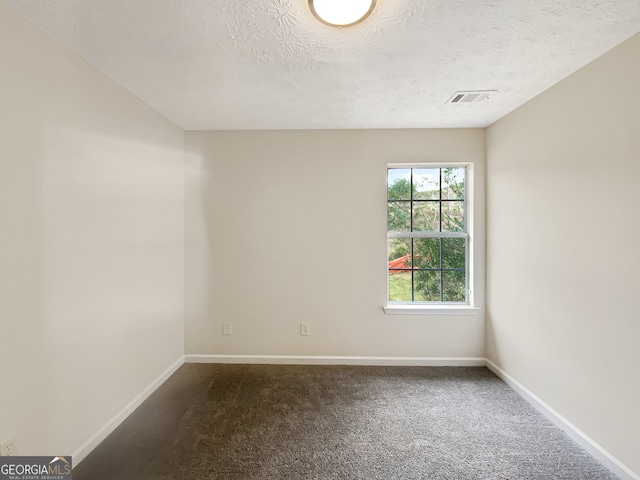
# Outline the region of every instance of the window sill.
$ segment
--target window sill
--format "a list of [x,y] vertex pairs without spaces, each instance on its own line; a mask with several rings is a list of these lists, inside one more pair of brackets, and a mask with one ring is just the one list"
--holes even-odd
[[480,313],[481,309],[476,307],[472,307],[467,305],[457,305],[453,306],[437,305],[413,305],[403,304],[393,305],[394,304],[382,306],[385,313],[394,315],[401,314],[432,315],[474,315]]

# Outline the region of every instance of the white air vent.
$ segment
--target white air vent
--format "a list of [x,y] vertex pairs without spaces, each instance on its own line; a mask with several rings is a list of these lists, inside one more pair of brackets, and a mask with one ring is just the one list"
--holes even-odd
[[459,91],[454,94],[446,103],[458,104],[470,104],[477,103],[485,101],[489,99],[490,95],[497,92],[496,90],[483,90],[479,91]]

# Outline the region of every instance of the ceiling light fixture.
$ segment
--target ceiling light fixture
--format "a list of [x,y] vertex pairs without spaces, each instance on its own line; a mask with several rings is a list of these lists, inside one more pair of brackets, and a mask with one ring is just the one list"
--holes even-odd
[[338,27],[342,27],[351,26],[359,23],[366,19],[375,7],[376,0],[309,0],[309,7],[316,18],[327,25]]

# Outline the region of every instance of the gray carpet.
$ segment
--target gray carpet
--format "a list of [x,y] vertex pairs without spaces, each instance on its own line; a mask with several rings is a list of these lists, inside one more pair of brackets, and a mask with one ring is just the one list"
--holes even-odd
[[612,480],[616,478],[485,368],[204,365],[184,365],[73,471],[74,480],[248,479],[381,479],[478,480],[501,479],[585,479]]

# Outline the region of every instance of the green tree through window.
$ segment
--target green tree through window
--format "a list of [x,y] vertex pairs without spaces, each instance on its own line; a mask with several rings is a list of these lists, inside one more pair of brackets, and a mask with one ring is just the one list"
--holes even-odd
[[455,166],[388,169],[388,280],[389,302],[467,303],[467,261],[468,237],[465,200],[467,175],[467,168]]

